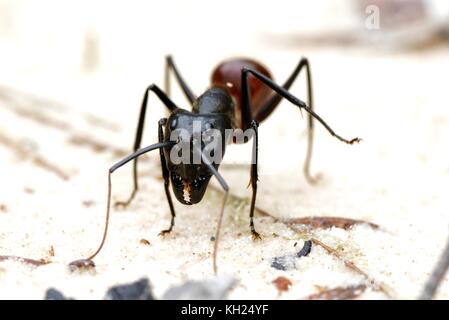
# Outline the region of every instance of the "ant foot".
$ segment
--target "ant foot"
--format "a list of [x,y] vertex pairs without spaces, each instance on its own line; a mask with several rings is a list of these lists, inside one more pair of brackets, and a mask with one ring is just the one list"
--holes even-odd
[[171,227],[170,229],[164,230],[163,230],[159,233],[159,237],[160,236],[164,237],[170,234],[172,230]]
[[130,201],[118,201],[114,203],[114,207],[116,208],[119,208],[126,209],[130,203]]
[[358,138],[355,138],[351,140],[348,142],[350,144],[359,143],[363,140],[362,139],[357,137]]
[[252,239],[255,241],[256,240],[260,240],[262,239],[259,233],[254,230],[251,231],[252,235]]

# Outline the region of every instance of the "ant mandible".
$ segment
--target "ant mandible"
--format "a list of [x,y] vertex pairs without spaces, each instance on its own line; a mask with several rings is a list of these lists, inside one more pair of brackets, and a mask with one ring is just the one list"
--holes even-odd
[[[134,144],[134,152],[109,168],[106,218],[103,236],[100,244],[96,251],[86,259],[74,261],[71,265],[80,265],[93,264],[92,260],[101,250],[106,240],[111,204],[111,175],[115,170],[134,159],[133,172],[134,187],[131,195],[127,201],[115,203],[116,205],[125,207],[131,203],[138,189],[137,162],[139,156],[150,151],[159,149],[165,191],[171,214],[170,227],[159,234],[164,235],[172,231],[175,219],[175,212],[169,188],[171,181],[173,192],[180,203],[190,205],[200,202],[204,195],[211,177],[215,176],[224,191],[224,196],[218,221],[213,252],[213,267],[215,274],[217,270],[216,259],[220,229],[224,210],[229,191],[228,185],[218,170],[227,143],[237,142],[226,138],[225,130],[252,130],[253,143],[252,160],[250,172],[252,191],[250,211],[250,228],[253,239],[260,239],[260,235],[255,229],[253,221],[257,191],[258,172],[257,168],[258,138],[258,124],[269,116],[284,98],[300,109],[304,109],[308,114],[307,128],[308,132],[308,144],[304,168],[305,177],[311,183],[315,182],[310,173],[310,168],[313,140],[313,118],[322,124],[332,136],[348,144],[359,142],[359,138],[347,140],[335,133],[332,129],[313,109],[312,83],[310,65],[307,58],[302,58],[290,76],[282,86],[275,83],[268,69],[256,61],[248,59],[233,59],[223,62],[217,66],[212,74],[211,87],[197,98],[182,77],[171,56],[167,56],[165,71],[165,93],[155,84],[150,85],[145,91],[139,115]],[[142,148],[141,144],[148,98],[150,92],[154,93],[170,112],[170,117],[159,120],[158,127],[158,143]],[[199,121],[201,135],[213,128],[221,133],[221,138],[211,143],[214,149],[222,151],[217,160],[212,161],[206,154],[203,144],[191,136],[186,139],[172,140],[171,134],[179,129],[187,130],[191,134],[193,121]],[[174,74],[176,80],[192,107],[191,112],[178,107],[169,97],[170,71]],[[307,104],[291,94],[288,90],[304,68],[306,70],[307,90]],[[200,157],[200,161],[196,163],[189,161],[174,162],[171,154],[180,144],[194,146],[186,159],[191,160],[196,155]]]

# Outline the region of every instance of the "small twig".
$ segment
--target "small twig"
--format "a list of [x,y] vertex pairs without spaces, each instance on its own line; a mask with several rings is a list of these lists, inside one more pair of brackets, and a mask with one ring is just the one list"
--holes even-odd
[[4,86],[0,86],[0,98],[10,103],[15,101],[19,98],[23,100],[27,100],[28,104],[49,110],[58,112],[62,112],[66,111],[67,107],[65,104],[59,102],[45,97],[45,98],[37,95],[25,92],[9,87]]
[[26,119],[31,120],[44,126],[49,127],[66,132],[72,129],[72,126],[67,122],[50,117],[30,108],[26,108],[15,106],[9,106],[6,108],[18,116]]
[[[57,101],[7,87],[0,86],[0,99],[4,100],[7,108],[20,116],[30,118],[30,119],[45,125],[60,128],[64,127],[67,128],[71,127],[69,122],[60,121],[46,116],[38,110],[36,111],[36,106],[47,111],[55,111],[59,113],[66,112],[69,108],[64,104]],[[120,127],[118,124],[90,113],[85,112],[81,116],[88,125],[95,127],[100,127],[112,131],[119,131]],[[26,103],[27,107],[22,107]]]
[[106,129],[110,131],[118,132],[120,130],[120,126],[116,123],[110,121],[99,117],[95,115],[87,113],[85,113],[84,116],[86,122],[92,126],[96,127],[100,127]]
[[345,287],[338,287],[330,289],[325,289],[315,294],[310,295],[305,299],[312,300],[348,300],[358,298],[362,294],[363,294],[366,289],[366,285],[361,284],[361,285]]
[[[300,224],[309,226],[315,229],[327,229],[332,227],[336,227],[341,228],[347,230],[354,225],[362,224],[366,224],[375,229],[380,229],[380,226],[374,223],[362,220],[339,217],[331,217],[327,216],[319,217],[309,217],[286,219],[282,219],[277,217],[265,210],[261,208],[256,206],[255,211],[261,215],[270,217],[287,225],[291,225]],[[230,196],[231,200],[239,201],[244,202],[244,198],[231,193]],[[211,184],[210,188],[217,192],[221,193],[222,190]]]
[[366,224],[375,229],[379,229],[379,225],[369,222],[361,220],[339,217],[333,217],[326,216],[322,217],[309,217],[297,218],[289,219],[284,221],[285,223],[290,225],[299,224],[307,225],[315,229],[328,229],[332,227],[336,227],[341,228],[346,230],[350,229],[353,225],[362,224]]
[[0,133],[0,143],[7,147],[11,149],[17,154],[21,157],[26,158],[30,158],[35,165],[41,168],[51,172],[55,174],[63,180],[69,180],[69,175],[62,169],[55,164],[50,162],[42,156],[33,152],[22,146],[20,144],[10,137],[1,132]]
[[340,260],[350,269],[360,274],[365,277],[368,282],[373,288],[384,293],[387,297],[392,298],[392,296],[389,291],[383,284],[378,282],[371,277],[364,271],[362,270],[352,262],[343,257],[342,256],[338,251],[315,238],[311,239],[313,243],[320,246],[325,249],[328,253],[334,256]]
[[131,150],[127,151],[125,149],[119,148],[107,143],[98,140],[90,136],[78,134],[74,134],[69,137],[69,143],[78,146],[86,146],[92,149],[93,151],[98,152],[110,151],[117,157],[123,157],[132,151]]
[[[350,269],[360,274],[367,279],[373,288],[380,291],[384,293],[387,297],[392,298],[392,295],[386,287],[381,283],[379,283],[358,267],[352,262],[346,259],[339,254],[338,251],[318,240],[312,237],[311,239],[313,243],[322,247],[330,254],[334,256],[340,260]],[[267,216],[273,218],[277,222],[282,222],[295,232],[302,232],[298,230],[296,225],[300,219],[292,219],[283,221],[283,220],[279,218],[274,216],[267,211],[256,207],[255,210],[263,216]],[[352,224],[357,223],[367,223],[371,225],[372,224],[364,221],[341,218],[332,217],[331,219],[338,219],[335,221],[345,221],[347,225],[350,221]],[[229,195],[231,199],[238,201],[244,201],[244,199],[234,194],[230,193]],[[212,189],[218,192],[222,192],[221,189],[211,185]],[[313,218],[304,218],[313,221]]]
[[70,179],[69,174],[65,173],[63,169],[60,168],[56,165],[50,162],[41,156],[39,155],[31,155],[33,163],[42,168],[55,174],[60,178],[66,181]]
[[435,294],[449,267],[449,241],[448,241],[444,250],[440,258],[431,275],[427,281],[423,290],[418,299],[425,300],[429,300],[433,298]]
[[5,261],[10,260],[19,262],[32,265],[38,267],[38,266],[42,266],[50,263],[50,262],[43,260],[38,260],[27,258],[16,256],[0,255],[0,261]]
[[[120,157],[128,153],[126,150],[114,146],[105,142],[99,140],[94,137],[82,132],[73,126],[74,121],[62,120],[59,113],[57,117],[51,116],[34,107],[36,104],[41,107],[49,105],[58,105],[51,100],[41,98],[37,99],[32,95],[19,92],[10,89],[4,88],[0,86],[0,98],[6,102],[0,105],[18,116],[34,122],[40,125],[57,130],[68,136],[68,142],[78,146],[86,146],[91,148],[95,151],[108,151],[113,152],[115,156]],[[88,113],[80,115],[90,126],[105,128],[111,131],[118,131],[119,127],[117,124]],[[25,97],[27,101],[26,106],[23,101],[18,100],[16,96]],[[61,108],[57,111],[65,111],[66,109]],[[69,113],[66,117],[71,117]]]

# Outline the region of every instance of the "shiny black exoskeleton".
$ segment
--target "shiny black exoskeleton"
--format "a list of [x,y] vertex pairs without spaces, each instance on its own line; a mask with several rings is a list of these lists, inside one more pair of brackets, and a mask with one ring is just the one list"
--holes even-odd
[[[173,163],[170,153],[175,146],[163,148],[166,161],[166,165],[170,174],[170,180],[172,184],[172,189],[178,201],[187,205],[195,204],[201,201],[206,190],[212,174],[207,166],[204,163],[194,164],[194,153],[193,140],[196,139],[194,130],[195,128],[195,123],[199,124],[199,129],[197,135],[198,144],[202,142],[201,149],[204,150],[204,142],[202,138],[207,134],[208,130],[214,129],[219,131],[220,135],[221,141],[210,141],[217,144],[211,147],[215,150],[221,148],[221,155],[224,156],[226,146],[229,142],[226,139],[226,130],[233,130],[235,127],[233,123],[234,115],[234,104],[231,97],[227,91],[222,88],[217,87],[213,87],[201,95],[196,101],[191,112],[181,109],[177,109],[171,114],[166,123],[165,130],[164,141],[169,141],[174,131],[181,129],[186,131],[191,139],[190,141],[178,141],[178,143],[188,143],[190,152],[188,159],[185,163]],[[213,162],[214,169],[218,169],[220,162]]]

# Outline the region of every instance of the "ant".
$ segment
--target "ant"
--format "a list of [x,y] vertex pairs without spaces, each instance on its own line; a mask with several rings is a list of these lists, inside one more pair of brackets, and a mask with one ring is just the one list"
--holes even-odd
[[[290,76],[282,86],[275,83],[268,69],[261,64],[251,59],[233,59],[222,62],[214,69],[211,79],[211,87],[197,98],[182,77],[171,56],[167,56],[165,71],[165,93],[155,84],[150,85],[145,91],[139,115],[134,144],[134,152],[109,168],[106,218],[103,236],[100,244],[96,251],[86,259],[74,261],[70,265],[94,265],[93,259],[101,250],[106,240],[111,204],[111,176],[114,171],[133,160],[133,190],[128,200],[114,204],[126,208],[134,198],[138,190],[137,161],[142,154],[159,149],[165,191],[171,214],[170,227],[159,234],[166,235],[172,231],[175,221],[175,212],[169,187],[171,182],[173,192],[177,200],[184,205],[192,205],[201,201],[212,176],[216,178],[224,191],[224,195],[215,236],[213,259],[213,267],[215,274],[217,270],[216,260],[220,228],[229,191],[229,186],[218,171],[227,144],[238,143],[234,135],[231,140],[226,132],[234,133],[240,130],[251,130],[251,135],[239,142],[245,143],[253,138],[252,161],[250,171],[252,191],[250,210],[250,228],[253,239],[260,239],[260,235],[255,229],[253,221],[257,191],[258,171],[258,125],[269,116],[284,98],[300,109],[304,109],[308,114],[307,128],[308,132],[308,144],[304,167],[304,173],[308,182],[314,183],[315,179],[310,175],[310,166],[313,142],[313,118],[322,124],[332,136],[348,144],[359,142],[359,138],[347,140],[335,133],[332,129],[313,109],[312,84],[310,63],[307,58],[302,58]],[[170,112],[170,117],[159,120],[158,127],[159,142],[141,149],[141,143],[145,120],[149,92],[154,93]],[[170,71],[174,76],[192,108],[191,112],[180,108],[170,99]],[[307,104],[291,94],[288,90],[304,68],[306,70],[307,88]],[[219,155],[212,160],[213,152],[207,155],[203,141],[198,141],[213,129],[219,132],[219,137],[208,144]],[[186,161],[174,161],[173,155],[179,154],[179,149],[184,146],[192,147],[188,152]],[[176,130],[186,130],[189,136],[174,139],[172,135]],[[196,137],[191,127],[196,120],[200,125],[200,138]],[[194,163],[190,160],[196,156],[200,161]]]

